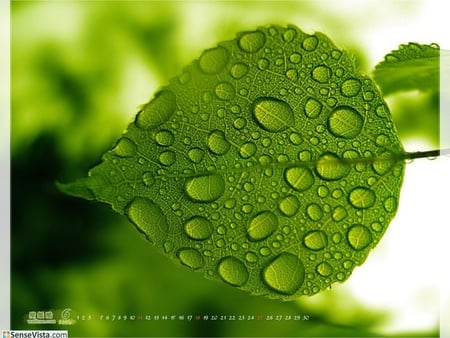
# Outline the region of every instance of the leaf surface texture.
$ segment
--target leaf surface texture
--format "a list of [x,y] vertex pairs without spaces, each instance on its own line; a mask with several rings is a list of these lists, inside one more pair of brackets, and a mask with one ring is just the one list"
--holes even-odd
[[145,105],[112,149],[104,154],[101,163],[90,170],[88,177],[60,187],[70,194],[107,203],[117,212],[127,216],[154,246],[183,265],[198,271],[208,278],[219,280],[253,294],[288,300],[303,295],[312,295],[334,283],[346,280],[356,266],[364,262],[369,252],[379,241],[396,211],[405,162],[395,160],[395,154],[403,153],[388,110],[372,81],[358,73],[350,57],[321,33],[310,35],[293,26],[270,26],[237,34],[236,38],[206,50]]

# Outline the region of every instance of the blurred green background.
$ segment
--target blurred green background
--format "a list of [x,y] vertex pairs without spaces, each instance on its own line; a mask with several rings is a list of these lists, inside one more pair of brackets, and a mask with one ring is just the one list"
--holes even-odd
[[[285,303],[250,296],[233,288],[205,279],[200,275],[175,264],[154,250],[129,223],[106,206],[64,196],[55,187],[55,180],[67,181],[84,176],[88,170],[113,143],[136,113],[139,105],[148,101],[155,91],[207,48],[222,40],[234,38],[236,32],[271,23],[292,23],[309,32],[324,31],[339,45],[355,55],[362,70],[368,75],[378,61],[396,45],[380,54],[369,54],[370,41],[362,39],[378,18],[361,15],[376,9],[376,2],[368,1],[362,9],[343,1],[334,10],[327,1],[270,2],[167,2],[11,1],[12,36],[11,129],[12,214],[11,239],[11,311],[11,329],[68,329],[70,336],[306,336],[325,337],[332,336],[379,337],[389,314],[366,306],[346,291],[331,290],[318,297]],[[392,97],[390,103],[401,139],[418,138],[431,147],[439,147],[438,93],[409,94]],[[79,320],[72,326],[32,325],[27,323],[29,311],[53,311],[57,318],[65,308],[71,308],[71,317]],[[389,12],[401,17],[421,10],[418,2],[385,2]],[[396,336],[434,337],[439,335],[437,324],[419,332],[399,332]],[[236,316],[236,320],[203,320],[203,315]],[[113,316],[144,316],[142,320],[111,320]],[[264,320],[237,320],[240,315],[263,316]],[[202,315],[202,320],[187,321],[187,315]],[[171,315],[184,315],[186,320],[170,320]],[[168,320],[154,320],[154,315],[169,316]],[[295,316],[309,315],[309,320],[294,320]],[[148,314],[152,320],[144,320]]]

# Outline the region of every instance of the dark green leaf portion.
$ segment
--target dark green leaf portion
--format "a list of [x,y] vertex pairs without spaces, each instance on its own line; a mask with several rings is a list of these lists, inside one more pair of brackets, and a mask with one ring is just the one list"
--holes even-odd
[[423,91],[432,90],[439,91],[439,65],[440,51],[439,46],[433,44],[429,45],[425,45],[414,43],[410,43],[407,45],[400,45],[399,49],[392,52],[386,55],[385,60],[378,64],[374,71],[374,79],[380,87],[384,95],[388,95],[398,91],[418,90]]
[[314,294],[336,282],[347,280],[355,266],[364,262],[369,252],[379,241],[396,211],[404,167],[397,154],[403,153],[388,110],[372,81],[357,72],[350,58],[321,33],[310,35],[293,26],[283,27],[273,26],[239,34],[234,39],[207,50],[145,105],[112,150],[104,154],[102,163],[92,169],[88,177],[60,187],[67,193],[108,203],[118,212],[127,216],[153,244],[178,262],[205,275],[256,295],[285,299]]

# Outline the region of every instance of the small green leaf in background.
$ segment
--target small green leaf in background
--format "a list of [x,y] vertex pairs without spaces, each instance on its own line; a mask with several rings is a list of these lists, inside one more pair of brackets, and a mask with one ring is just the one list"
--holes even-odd
[[385,60],[378,64],[374,71],[374,79],[380,87],[384,95],[388,95],[398,91],[416,90],[423,91],[431,90],[435,91],[439,91],[439,66],[440,50],[437,44],[426,45],[415,43],[410,43],[406,45],[400,45],[399,49],[392,52],[386,55]]
[[69,194],[110,204],[115,211],[126,216],[152,244],[181,264],[198,271],[208,278],[219,280],[253,294],[287,300],[303,295],[311,295],[347,279],[355,267],[363,263],[371,249],[376,246],[396,212],[404,168],[401,156],[404,152],[393,125],[389,111],[372,81],[358,72],[348,55],[336,47],[329,38],[319,32],[310,36],[294,26],[283,27],[271,26],[240,33],[233,39],[206,50],[145,105],[112,149],[103,155],[102,163],[92,169],[88,177],[68,184],[60,184],[60,188]]

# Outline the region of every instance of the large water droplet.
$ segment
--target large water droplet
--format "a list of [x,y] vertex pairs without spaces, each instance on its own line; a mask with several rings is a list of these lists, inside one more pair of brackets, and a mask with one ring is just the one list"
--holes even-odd
[[316,270],[321,276],[326,277],[330,276],[332,274],[333,270],[332,266],[328,263],[326,262],[322,262],[317,265]]
[[271,254],[272,253],[271,249],[265,246],[264,246],[260,248],[259,253],[263,256],[267,256]]
[[235,95],[235,89],[233,85],[231,83],[227,82],[221,82],[216,85],[214,91],[217,97],[221,100],[228,101],[233,99]]
[[332,215],[333,220],[337,222],[341,221],[347,216],[347,212],[345,208],[341,206],[337,206],[333,211],[331,217]]
[[317,37],[313,35],[314,36],[309,36],[304,39],[302,43],[302,47],[307,51],[311,51],[315,50],[318,44],[318,39]]
[[258,124],[264,129],[271,132],[277,132],[282,131],[288,128],[293,125],[295,121],[294,117],[294,113],[292,109],[289,104],[284,101],[278,99],[267,97],[262,97],[255,100],[252,107],[253,115]]
[[252,219],[248,225],[247,230],[248,235],[251,240],[255,241],[259,241],[264,239],[268,237],[277,229],[278,225],[278,218],[273,212],[269,211],[263,211],[257,215]]
[[269,60],[265,58],[260,58],[262,59],[259,59],[257,63],[258,67],[260,70],[264,70],[268,68],[270,64],[270,61]]
[[344,265],[342,266],[346,269],[349,269],[353,267],[354,263],[353,261],[349,260],[345,260],[342,265]]
[[285,171],[285,178],[289,185],[294,189],[298,191],[304,191],[310,188],[314,183],[314,176],[308,168],[302,167],[293,167],[295,168],[290,168]]
[[242,158],[248,158],[254,155],[257,149],[255,143],[251,142],[247,142],[242,145],[239,150],[239,153]]
[[304,238],[304,244],[308,249],[315,250],[320,250],[326,247],[328,242],[326,233],[322,231],[318,230],[317,231],[313,231],[308,233]]
[[145,130],[154,128],[160,125],[169,120],[169,119],[176,110],[176,97],[174,93],[168,90],[163,90],[158,93],[155,96],[150,102],[145,105],[139,113],[136,118],[136,125],[140,128]]
[[196,148],[191,148],[188,152],[188,156],[190,160],[194,163],[200,163],[203,159],[204,155],[204,151],[202,149],[195,147]]
[[350,167],[348,164],[343,163],[337,155],[332,153],[326,153],[321,156],[317,162],[316,167],[316,171],[319,176],[323,179],[328,180],[338,180],[342,178],[348,174]]
[[184,228],[187,235],[191,238],[195,240],[203,240],[208,239],[211,235],[213,231],[213,226],[211,222],[207,219],[203,217],[199,216],[195,216],[186,222]]
[[201,70],[207,74],[214,74],[218,73],[225,67],[228,62],[229,58],[229,53],[227,49],[221,46],[219,46],[214,48],[206,50],[202,54],[199,59],[199,65]]
[[372,167],[375,172],[380,175],[383,175],[390,171],[396,162],[393,157],[393,154],[386,152],[381,155],[381,156],[376,158],[372,164]]
[[159,156],[159,160],[162,165],[169,166],[173,164],[176,160],[176,156],[174,152],[172,151],[163,151]]
[[281,294],[291,295],[301,288],[304,281],[305,271],[303,263],[293,254],[284,252],[278,256],[263,269],[262,273],[263,281],[268,287]]
[[319,101],[313,98],[309,98],[306,102],[305,107],[305,115],[309,118],[315,118],[319,116],[322,110],[322,103]]
[[248,280],[249,276],[249,272],[243,262],[236,258],[231,256],[229,256],[222,259],[218,265],[217,270],[220,277],[227,283],[231,285],[239,287],[245,285]]
[[256,253],[252,252],[247,252],[245,256],[246,261],[249,263],[256,263],[258,261],[258,257]]
[[177,256],[182,264],[189,267],[194,270],[201,268],[204,265],[203,258],[200,252],[195,249],[189,248],[182,248],[184,249],[180,249],[177,253]]
[[395,212],[397,208],[397,199],[393,196],[389,196],[391,197],[386,198],[384,202],[384,209],[388,212]]
[[291,61],[293,64],[297,64],[301,62],[301,54],[297,53],[294,53],[289,56],[290,63]]
[[144,172],[142,176],[143,181],[146,186],[150,187],[154,185],[156,181],[152,172]]
[[240,79],[241,78],[247,74],[249,69],[247,65],[243,63],[235,63],[231,68],[230,73],[232,77],[236,79]]
[[211,202],[216,200],[224,194],[225,190],[225,182],[222,176],[217,174],[212,174],[214,175],[210,175],[195,177],[193,177],[187,180],[185,190],[188,196],[195,201],[202,202]]
[[282,34],[283,41],[284,40],[286,42],[290,42],[295,38],[297,34],[296,30],[289,28]]
[[317,188],[317,193],[319,197],[324,198],[328,196],[329,194],[329,190],[327,186],[323,185],[322,185]]
[[121,137],[118,141],[116,145],[112,150],[112,152],[116,155],[120,157],[129,157],[133,156],[136,152],[136,144],[130,139],[126,137]]
[[290,142],[294,145],[298,145],[302,143],[303,142],[303,138],[302,137],[299,133],[295,132],[294,132],[290,134],[289,137]]
[[134,223],[138,230],[144,234],[151,241],[157,243],[162,243],[168,232],[168,226],[166,218],[159,206],[149,199],[142,197],[136,197],[125,207],[125,213],[132,223]]
[[308,205],[306,209],[306,212],[309,218],[313,221],[319,221],[323,216],[323,211],[321,206],[315,203],[312,203]]
[[238,130],[240,130],[244,128],[247,124],[247,120],[245,118],[239,117],[233,121],[233,126]]
[[331,75],[331,70],[328,66],[322,65],[314,68],[312,72],[312,78],[316,81],[320,83],[325,83],[330,79]]
[[158,145],[163,146],[169,146],[173,144],[174,140],[174,136],[172,132],[168,130],[160,130],[155,136],[155,140]]
[[288,195],[280,201],[279,206],[280,211],[285,215],[289,217],[290,217],[296,214],[300,206],[300,203],[297,197],[293,195]]
[[347,239],[350,245],[356,250],[361,250],[365,248],[371,244],[372,240],[372,236],[370,230],[366,227],[362,225],[355,225],[351,227],[347,233]]
[[376,197],[374,192],[370,189],[363,187],[357,187],[350,192],[349,197],[349,201],[355,208],[362,209],[368,208],[374,205]]
[[226,138],[224,132],[220,130],[214,130],[209,134],[208,138],[207,143],[209,150],[215,154],[220,155],[227,153],[230,148],[230,144]]
[[254,53],[258,51],[264,46],[265,42],[265,34],[259,31],[253,31],[251,32],[247,32],[241,35],[238,42],[239,47],[244,51],[250,53]]
[[343,82],[341,88],[341,92],[344,96],[351,97],[355,96],[360,92],[361,88],[361,82],[357,79],[351,78],[353,79],[348,79]]
[[338,137],[347,138],[353,138],[357,136],[361,131],[363,127],[364,121],[363,117],[353,108],[348,106],[339,106],[333,110],[329,118],[328,123],[329,129],[331,133]]

